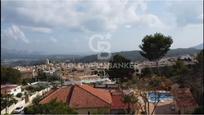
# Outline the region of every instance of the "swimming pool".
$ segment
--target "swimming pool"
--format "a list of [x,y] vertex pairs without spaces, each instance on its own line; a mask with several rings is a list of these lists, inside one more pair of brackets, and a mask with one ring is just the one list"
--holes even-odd
[[173,96],[169,93],[171,92],[160,91],[158,92],[149,92],[148,95],[148,99],[150,103],[154,103],[159,101],[162,102],[169,100],[172,100],[173,98]]

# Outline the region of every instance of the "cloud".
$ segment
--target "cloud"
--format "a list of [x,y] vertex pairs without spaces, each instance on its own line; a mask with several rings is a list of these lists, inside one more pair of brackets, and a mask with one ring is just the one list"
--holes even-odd
[[17,41],[20,40],[24,42],[25,43],[29,43],[29,41],[26,37],[23,31],[16,25],[10,25],[12,26],[2,31],[2,37],[5,39],[12,39]]
[[203,23],[203,19],[201,17],[203,13],[203,1],[201,0],[196,0],[198,1],[192,0],[187,0],[189,1],[181,0],[179,1],[169,2],[168,6],[169,12],[170,13],[173,15],[170,15],[174,17],[176,22],[178,26],[185,26],[189,24],[199,24]]
[[[64,0],[60,1],[53,0],[47,1],[47,0],[43,2],[38,0],[34,1],[34,0],[28,1],[11,1],[4,3],[5,8],[3,12],[10,12],[8,13],[3,13],[7,20],[14,21],[22,23],[22,25],[31,24],[31,25],[55,27],[64,27],[72,30],[89,31],[93,32],[104,31],[115,31],[120,27],[124,27],[124,25],[130,25],[137,26],[143,24],[149,27],[156,27],[160,26],[162,22],[159,17],[153,14],[146,12],[147,6],[147,1],[141,0],[134,1],[122,0],[121,1],[115,0],[92,1],[85,1],[81,0],[71,1]],[[10,18],[15,15],[15,21]],[[144,20],[145,16],[149,19]],[[40,29],[41,32],[45,29]],[[8,15],[13,13],[14,15]],[[34,30],[40,30],[39,29]]]
[[46,27],[42,27],[28,26],[19,26],[23,29],[30,30],[30,31],[44,33],[51,33],[52,31],[52,29]]
[[54,43],[58,42],[56,41],[58,40],[53,37],[50,37],[50,40]]

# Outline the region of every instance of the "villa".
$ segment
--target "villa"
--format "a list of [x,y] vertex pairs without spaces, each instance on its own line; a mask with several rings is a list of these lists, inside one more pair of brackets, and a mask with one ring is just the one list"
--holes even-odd
[[40,104],[44,104],[49,102],[54,99],[68,104],[69,106],[70,107],[76,110],[79,114],[96,113],[101,113],[99,112],[108,113],[118,113],[126,109],[127,109],[127,104],[123,103],[122,99],[123,94],[121,93],[112,92],[104,89],[94,88],[88,85],[82,84],[77,84],[69,86],[64,86],[56,90],[52,93],[50,94],[42,100],[41,99]]
[[14,84],[8,84],[4,85],[1,85],[1,94],[5,95],[6,94],[10,94],[15,96],[16,95],[19,93],[21,93],[21,86]]

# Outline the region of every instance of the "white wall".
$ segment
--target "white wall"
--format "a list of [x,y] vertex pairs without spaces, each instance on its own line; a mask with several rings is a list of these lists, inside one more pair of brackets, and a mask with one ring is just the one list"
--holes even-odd
[[21,86],[17,86],[16,88],[11,89],[10,95],[11,94],[13,94],[15,96],[19,93],[21,93]]
[[[29,102],[25,103],[25,99],[22,100],[17,102],[17,103],[12,105],[8,107],[7,111],[10,115],[14,109],[20,106],[22,106],[26,107],[31,104],[33,99],[36,97],[41,95],[49,91],[51,88],[49,88],[51,87],[47,88],[38,92],[37,92],[29,97]],[[6,113],[6,109],[3,109],[1,112],[1,114],[5,114]]]

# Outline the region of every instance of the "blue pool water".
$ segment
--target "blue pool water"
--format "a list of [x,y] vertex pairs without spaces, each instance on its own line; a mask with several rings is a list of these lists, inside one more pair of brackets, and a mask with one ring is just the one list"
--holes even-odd
[[148,98],[149,102],[153,103],[156,102],[160,101],[161,102],[168,100],[174,99],[173,98],[173,96],[168,92],[155,92],[157,93],[153,92],[149,92],[148,94]]

